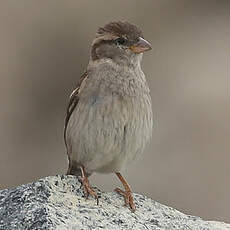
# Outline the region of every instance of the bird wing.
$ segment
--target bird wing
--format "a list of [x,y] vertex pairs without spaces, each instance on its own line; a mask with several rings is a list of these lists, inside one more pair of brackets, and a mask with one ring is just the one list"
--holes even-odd
[[73,91],[70,96],[66,114],[64,128],[64,139],[66,147],[67,147],[66,132],[68,124],[69,121],[72,113],[77,105],[79,101],[79,93],[85,80],[86,80],[88,76],[87,71],[85,71],[80,78],[79,82],[78,82],[77,86]]

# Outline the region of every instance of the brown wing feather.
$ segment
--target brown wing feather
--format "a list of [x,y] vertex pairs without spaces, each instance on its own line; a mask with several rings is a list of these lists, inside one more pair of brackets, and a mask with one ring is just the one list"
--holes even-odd
[[87,72],[84,72],[82,76],[81,76],[77,86],[75,90],[72,93],[70,97],[69,102],[67,107],[67,111],[65,119],[64,130],[64,139],[66,147],[67,147],[66,135],[66,131],[68,124],[70,118],[72,113],[77,105],[79,100],[79,93],[81,86],[82,82],[86,79],[88,75]]

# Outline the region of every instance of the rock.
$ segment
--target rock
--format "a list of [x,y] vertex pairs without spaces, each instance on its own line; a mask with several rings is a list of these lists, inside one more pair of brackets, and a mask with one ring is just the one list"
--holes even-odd
[[3,230],[46,229],[59,229],[63,230],[78,229],[133,229],[143,230],[141,229],[172,230],[176,229],[185,230],[196,230],[200,229],[207,230],[211,229],[216,230],[225,230],[230,229],[230,225],[224,223],[212,221],[205,221],[198,217],[187,215],[180,212],[170,207],[168,207],[142,195],[135,194],[135,198],[137,210],[134,214],[126,207],[123,206],[124,199],[114,192],[107,193],[96,190],[100,195],[99,205],[96,205],[96,201],[90,197],[87,201],[83,196],[83,192],[77,179],[73,176],[61,176],[57,175],[41,179],[36,182],[20,186],[13,189],[0,190],[0,229]]

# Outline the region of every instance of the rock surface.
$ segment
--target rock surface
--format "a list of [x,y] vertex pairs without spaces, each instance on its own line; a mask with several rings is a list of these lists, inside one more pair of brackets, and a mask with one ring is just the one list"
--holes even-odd
[[230,225],[224,223],[213,221],[205,221],[198,217],[187,215],[176,210],[156,202],[142,195],[135,194],[135,198],[137,210],[134,214],[128,208],[123,206],[124,199],[114,192],[108,193],[97,191],[101,196],[98,206],[95,200],[90,197],[87,201],[83,196],[83,192],[77,179],[73,176],[60,176],[58,175],[41,179],[36,182],[20,186],[16,188],[3,190],[0,191],[0,229],[3,230],[46,229],[59,229],[63,230],[78,229],[135,229],[174,230],[178,229],[183,230],[207,230],[211,229],[216,230],[230,230]]

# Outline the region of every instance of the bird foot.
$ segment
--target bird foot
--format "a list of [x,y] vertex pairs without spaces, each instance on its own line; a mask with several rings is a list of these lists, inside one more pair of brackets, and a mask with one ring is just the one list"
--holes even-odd
[[90,195],[96,199],[97,203],[98,206],[99,202],[99,201],[97,193],[96,193],[90,184],[88,179],[84,171],[83,172],[84,168],[82,171],[82,177],[80,178],[84,191],[84,195],[87,200],[89,195]]
[[136,210],[136,209],[133,196],[131,190],[128,190],[124,191],[119,188],[116,188],[115,191],[119,194],[123,196],[124,196],[125,202],[126,207],[128,204],[133,212]]

